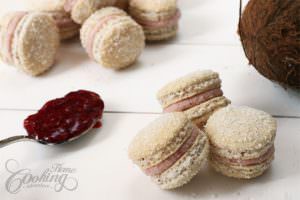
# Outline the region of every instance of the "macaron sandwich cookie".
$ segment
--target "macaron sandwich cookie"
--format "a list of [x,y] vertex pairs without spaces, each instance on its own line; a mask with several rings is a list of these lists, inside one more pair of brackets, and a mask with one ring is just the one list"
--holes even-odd
[[64,9],[64,4],[66,0],[27,0],[27,6],[29,10],[36,11],[40,11],[45,13],[52,17],[56,23],[57,26],[59,30],[61,40],[66,40],[74,37],[75,36],[79,35],[80,25],[74,22],[71,18],[70,13],[67,13]]
[[145,46],[145,38],[142,27],[138,24],[122,10],[114,7],[106,7],[96,12],[89,18],[86,21],[82,26],[80,35],[83,47],[84,47],[91,58],[105,67],[115,69],[121,69],[129,66],[135,62],[140,55]]
[[207,137],[204,132],[199,129],[192,123],[188,119],[183,113],[169,113],[162,116],[148,125],[148,126],[141,130],[138,135],[134,138],[129,147],[129,156],[133,161],[136,164],[140,167],[145,174],[151,177],[153,181],[157,183],[162,189],[171,189],[179,187],[189,182],[198,172],[207,159],[209,151],[209,143]]
[[60,40],[58,30],[53,19],[49,16],[45,14],[37,12],[13,12],[6,15],[1,19],[0,28],[0,56],[4,62],[16,66],[29,74],[34,76],[39,75],[49,69],[54,64],[56,53],[58,49]]
[[169,83],[159,90],[157,97],[159,101],[163,108],[163,112],[184,112],[188,117],[192,121],[201,129],[206,123],[211,114],[220,108],[227,106],[230,102],[227,98],[223,96],[223,93],[221,89],[221,80],[219,77],[218,73],[210,70],[204,70],[202,71],[197,71],[187,75]]
[[269,168],[274,157],[274,141],[276,133],[276,121],[267,113],[247,107],[235,107],[229,106],[219,110],[212,115],[209,119],[206,126],[206,132],[210,140],[211,148],[210,161],[215,170],[227,176],[242,179],[250,179],[259,176]]
[[145,33],[147,41],[156,41],[165,40],[173,37],[177,34],[178,28],[178,22],[180,18],[180,12],[177,6],[177,0],[129,0],[129,10],[130,14],[137,22],[143,26]]
[[81,26],[73,21],[70,16],[71,15],[62,10],[58,10],[56,11],[46,11],[45,13],[52,17],[56,23],[57,26],[59,30],[61,40],[65,40],[70,39],[78,35],[79,35],[79,31]]
[[86,19],[90,16],[96,11],[104,7],[113,6],[116,2],[116,0],[64,0],[64,8],[66,12],[71,13],[71,16],[74,21],[79,24],[83,24]]

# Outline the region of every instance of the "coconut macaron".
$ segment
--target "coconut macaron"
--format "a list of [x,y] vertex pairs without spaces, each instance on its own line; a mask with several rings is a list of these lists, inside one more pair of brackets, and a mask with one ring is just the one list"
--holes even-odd
[[81,29],[80,34],[82,44],[91,58],[105,67],[115,69],[120,69],[125,68],[133,64],[141,54],[145,46],[145,38],[142,27],[138,24],[122,10],[114,7],[107,7],[95,12],[91,17],[86,20]]
[[165,40],[173,37],[177,34],[178,28],[178,24],[180,17],[180,12],[177,6],[177,0],[129,0],[129,10],[130,14],[137,22],[143,26],[145,33],[147,41],[156,41]]
[[209,142],[204,132],[199,129],[192,123],[188,119],[183,113],[169,113],[162,116],[148,125],[148,126],[141,130],[131,143],[129,147],[129,156],[131,160],[140,167],[145,174],[151,177],[153,181],[157,183],[162,189],[171,189],[179,187],[187,183],[196,175],[207,158],[209,151]]
[[261,175],[269,168],[274,157],[274,141],[276,133],[276,120],[266,113],[249,107],[237,107],[229,106],[219,110],[212,115],[209,119],[206,126],[206,132],[209,138],[211,145],[210,161],[214,169],[224,175],[231,177],[243,179],[250,179]]
[[35,12],[13,12],[6,15],[1,19],[0,42],[1,49],[0,50],[0,55],[3,61],[9,64],[14,65],[29,74],[34,76],[39,75],[46,71],[54,64],[56,55],[60,42],[59,33],[54,20],[46,14]]
[[83,24],[86,19],[90,17],[93,13],[100,9],[104,7],[113,6],[116,2],[116,0],[64,0],[64,8],[66,12],[70,13],[72,18],[75,22],[79,24]]
[[74,37],[79,35],[79,31],[81,26],[73,21],[70,16],[71,15],[62,10],[58,10],[56,11],[45,11],[45,13],[52,17],[56,23],[57,26],[59,30],[60,38],[61,40],[65,40],[70,39]]
[[27,7],[29,10],[36,11],[40,11],[45,13],[52,17],[56,23],[57,26],[59,30],[61,40],[65,40],[70,39],[78,35],[79,35],[80,25],[76,23],[71,19],[71,15],[65,11],[64,10],[64,5],[66,1],[67,0],[27,0],[26,3],[27,3]]
[[211,114],[220,108],[227,106],[230,102],[227,98],[223,96],[223,92],[221,88],[221,80],[218,73],[210,70],[200,70],[177,79],[167,84],[158,91],[157,97],[162,107],[164,112],[184,112],[188,117],[191,120],[200,128],[204,125]]

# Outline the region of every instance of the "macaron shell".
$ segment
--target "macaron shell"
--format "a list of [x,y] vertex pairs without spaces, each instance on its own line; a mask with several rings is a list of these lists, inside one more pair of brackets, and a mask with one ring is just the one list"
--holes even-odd
[[273,145],[273,143],[270,144],[265,146],[260,149],[255,149],[248,151],[250,150],[244,151],[240,151],[242,152],[236,151],[237,152],[228,149],[224,149],[218,148],[212,145],[211,146],[211,153],[214,154],[215,154],[224,158],[233,159],[252,159],[260,157],[266,153]]
[[162,189],[174,189],[184,185],[190,181],[201,169],[206,162],[209,152],[209,143],[207,138],[203,132],[197,139],[193,145],[186,154],[164,173],[158,176],[152,177],[152,180],[158,184]]
[[[53,18],[56,23],[59,30],[60,38],[61,40],[65,40],[70,39],[78,35],[79,34],[80,26],[81,25],[74,23],[76,22],[71,21],[71,16],[67,13],[64,11],[46,11],[45,14],[47,14]],[[68,22],[67,24],[60,26],[57,24],[61,21],[68,21]],[[73,23],[69,23],[70,22],[72,22]]]
[[103,7],[112,6],[114,5],[115,1],[116,0],[79,0],[74,6],[72,9],[71,14],[72,19],[77,23],[79,24],[83,24],[85,20],[86,20],[96,11]]
[[32,13],[24,17],[18,26],[15,35],[13,42],[13,50],[14,62],[23,70],[29,74],[35,76],[40,74],[44,72],[50,68],[54,64],[55,58],[59,45],[59,35],[58,30],[53,19],[49,16],[44,14],[38,13]]
[[178,31],[178,25],[173,25],[175,26],[168,27],[157,29],[152,30],[150,29],[145,29],[144,27],[145,37],[146,35],[146,40],[150,42],[153,41],[159,41],[166,40],[172,38],[176,36]]
[[261,149],[262,148],[273,143],[276,133],[277,126],[276,125],[276,120],[271,116],[265,112],[246,107],[239,107],[227,106],[227,107],[220,109],[211,116],[206,125],[206,131],[209,137],[212,144],[217,147],[224,149],[228,149],[235,152],[241,152],[249,150]]
[[177,1],[175,0],[130,0],[130,7],[136,8],[143,11],[150,11],[157,12],[173,10],[177,8]]
[[210,100],[206,102],[192,108],[185,111],[184,112],[190,120],[194,121],[193,122],[201,127],[205,124],[208,119],[213,113],[219,109],[228,105],[229,103],[230,105],[230,100],[223,96],[219,97],[217,97]]
[[25,1],[27,5],[27,9],[31,10],[42,11],[60,11],[64,10],[64,5],[66,1],[67,0],[27,0]]
[[127,13],[117,8],[111,7],[107,7],[97,11],[86,20],[82,26],[81,30],[80,31],[80,36],[82,44],[85,49],[87,49],[88,40],[91,39],[89,35],[90,35],[90,33],[97,25],[101,20],[103,17],[110,16],[117,16],[115,15],[122,16],[127,16]]
[[152,122],[138,133],[132,141],[129,147],[128,153],[130,158],[134,161],[137,161],[144,158],[151,157],[159,151],[164,150],[170,145],[175,144],[180,144],[178,145],[172,146],[176,147],[172,150],[172,153],[178,149],[180,145],[184,142],[191,132],[184,128],[191,128],[194,126],[183,113],[169,113],[163,115],[157,119]]
[[134,7],[129,7],[129,11],[130,15],[134,17],[137,21],[145,21],[143,20],[150,21],[157,21],[164,20],[168,19],[172,17],[176,14],[177,10],[176,6],[175,9],[164,11],[154,12],[156,11],[144,11]]
[[164,108],[170,105],[179,101],[193,96],[200,93],[207,91],[211,89],[220,88],[221,86],[221,81],[219,77],[218,73],[214,72],[210,70],[204,70],[202,71],[198,71],[194,72],[182,77],[170,82],[160,89],[157,94],[157,98],[162,106]]
[[110,26],[108,25],[106,26],[105,31],[102,36],[95,38],[94,51],[94,55],[97,62],[101,63],[104,67],[116,69],[120,69],[125,68],[131,65],[135,62],[142,52],[145,46],[145,37],[142,28],[129,17],[125,16],[119,18],[115,23]]
[[270,168],[271,164],[274,159],[274,155],[271,157],[265,162],[261,164],[252,166],[246,166],[244,167],[240,166],[234,167],[236,166],[229,166],[222,163],[218,162],[214,160],[211,160],[210,164],[216,171],[226,176],[235,178],[244,179],[249,179],[257,177],[261,175],[269,168]]

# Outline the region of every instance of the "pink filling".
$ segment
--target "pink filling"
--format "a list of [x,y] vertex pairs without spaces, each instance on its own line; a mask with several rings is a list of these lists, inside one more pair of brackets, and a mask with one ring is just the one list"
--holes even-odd
[[96,35],[104,26],[107,22],[111,20],[117,18],[115,17],[119,16],[119,14],[116,14],[112,15],[106,16],[99,20],[99,23],[95,26],[93,30],[90,31],[89,36],[87,42],[87,51],[90,57],[91,58],[95,57],[93,55],[93,45]]
[[215,89],[213,89],[208,91],[183,100],[175,103],[165,108],[164,107],[164,112],[170,112],[183,111],[198,105],[211,99],[220,96],[224,95],[223,94],[222,90],[219,88]]
[[215,155],[213,156],[216,157],[218,161],[225,163],[235,164],[239,164],[243,166],[250,166],[260,164],[266,161],[273,155],[273,154],[275,150],[273,145],[265,154],[258,158],[248,159],[249,160],[235,159],[231,159],[222,157]]
[[147,169],[145,169],[145,173],[150,176],[153,176],[161,174],[168,169],[180,159],[191,147],[194,143],[198,135],[199,135],[199,131],[195,128],[194,128],[191,135],[182,145],[174,154],[170,155],[167,159],[156,165]]
[[71,12],[72,10],[72,9],[77,2],[79,0],[66,0],[65,5],[64,3],[64,8],[66,12]]
[[161,28],[176,25],[181,16],[181,14],[179,10],[177,10],[175,14],[175,15],[168,19],[159,21],[152,21],[137,19],[138,23],[139,23],[145,28]]
[[13,62],[13,58],[12,45],[14,34],[19,23],[27,13],[28,12],[16,12],[14,17],[11,20],[8,25],[7,29],[6,42],[5,40],[6,48],[6,54],[5,58],[7,62]]

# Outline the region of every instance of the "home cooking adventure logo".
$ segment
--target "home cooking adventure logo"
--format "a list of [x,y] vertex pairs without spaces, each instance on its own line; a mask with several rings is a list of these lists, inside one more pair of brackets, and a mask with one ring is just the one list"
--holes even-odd
[[18,194],[21,190],[26,189],[40,188],[43,189],[50,189],[56,192],[60,192],[65,190],[68,191],[75,191],[78,187],[78,180],[74,176],[76,173],[76,169],[63,166],[65,164],[56,163],[42,170],[38,173],[28,168],[21,168],[19,162],[13,159],[11,159],[6,161],[5,168],[9,175],[5,183],[5,187],[8,192],[12,194]]

